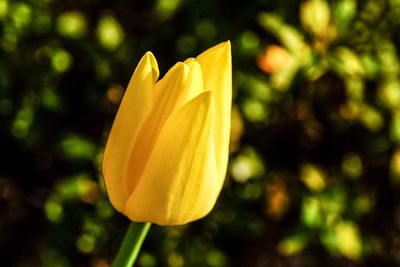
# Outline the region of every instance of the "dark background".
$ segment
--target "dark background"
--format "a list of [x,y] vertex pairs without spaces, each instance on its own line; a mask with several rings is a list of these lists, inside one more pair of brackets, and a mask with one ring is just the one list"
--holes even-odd
[[103,148],[123,92],[140,57],[147,51],[152,51],[157,58],[162,75],[176,62],[196,55],[219,42],[232,40],[234,101],[232,123],[231,158],[225,185],[215,209],[204,219],[179,227],[152,227],[136,266],[210,266],[267,267],[306,266],[400,266],[400,207],[399,203],[400,169],[400,68],[398,56],[400,24],[400,0],[281,1],[263,0],[242,1],[186,0],[129,1],[73,0],[0,0],[0,250],[1,266],[109,266],[116,253],[129,221],[112,208],[105,193],[100,168]]

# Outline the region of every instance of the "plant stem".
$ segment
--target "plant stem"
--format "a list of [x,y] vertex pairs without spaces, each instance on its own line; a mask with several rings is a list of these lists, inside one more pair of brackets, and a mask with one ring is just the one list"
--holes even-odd
[[115,260],[112,266],[115,267],[132,267],[140,251],[143,242],[149,230],[151,223],[139,223],[131,222],[125,236],[121,246],[119,250]]

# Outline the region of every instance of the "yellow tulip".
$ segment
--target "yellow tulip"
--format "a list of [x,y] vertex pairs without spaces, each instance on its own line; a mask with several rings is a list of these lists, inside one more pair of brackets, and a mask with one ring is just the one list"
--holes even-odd
[[225,179],[228,158],[232,91],[232,78],[230,41],[215,46],[204,52],[196,58],[190,58],[183,62],[176,63],[163,78],[158,81],[159,72],[156,59],[151,52],[147,52],[140,61],[130,81],[112,127],[104,153],[103,170],[107,192],[114,207],[133,221],[150,222],[162,225],[173,225],[184,224],[203,217],[208,214],[215,204]]

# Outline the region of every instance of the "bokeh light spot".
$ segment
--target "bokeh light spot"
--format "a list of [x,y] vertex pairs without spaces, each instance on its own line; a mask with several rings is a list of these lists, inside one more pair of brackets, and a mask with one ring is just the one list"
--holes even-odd
[[115,85],[111,87],[107,90],[107,98],[111,103],[115,104],[119,104],[122,99],[122,98],[124,94],[124,89],[119,85]]
[[168,266],[171,267],[183,267],[184,265],[184,258],[179,254],[175,252],[172,252],[168,257]]
[[58,49],[54,51],[51,57],[51,64],[54,70],[61,73],[66,71],[70,68],[72,64],[72,60],[73,60],[70,54],[69,53],[62,49]]
[[182,37],[178,39],[177,44],[178,50],[184,54],[188,54],[192,52],[195,47],[197,43],[197,41],[194,37],[190,36],[182,36]]
[[247,119],[248,119],[253,122],[262,122],[266,121],[269,115],[269,111],[264,103],[258,100],[254,99],[247,99],[243,104],[242,109],[243,107],[243,112]]
[[345,156],[342,163],[342,167],[343,173],[347,175],[352,178],[356,178],[360,176],[362,174],[363,168],[362,161],[359,155],[355,153],[349,153],[345,155]]
[[212,250],[207,254],[206,259],[207,257],[207,264],[208,262],[209,266],[216,267],[222,267],[226,265],[226,260],[223,254],[220,252],[216,250]]
[[53,200],[49,200],[45,203],[45,207],[44,207],[47,219],[52,222],[56,223],[60,222],[63,218],[63,209],[62,205],[58,202]]
[[17,36],[13,33],[7,33],[3,35],[0,41],[2,47],[4,51],[10,52],[15,50],[18,42],[18,40]]
[[284,69],[288,67],[293,59],[291,55],[287,50],[282,47],[278,45],[271,45],[267,46],[264,52],[259,55],[257,59],[257,63],[260,69],[267,73],[277,73]]
[[309,189],[313,191],[320,191],[324,189],[326,185],[326,181],[325,175],[321,169],[311,164],[305,164],[301,167],[300,178]]
[[247,31],[243,33],[240,38],[240,45],[243,52],[250,54],[255,54],[258,48],[260,42],[259,38],[257,34],[251,31]]
[[54,88],[45,87],[42,92],[41,97],[41,104],[46,108],[53,111],[58,110],[60,109],[61,105],[61,100],[58,94],[56,93]]
[[230,171],[234,180],[241,183],[246,182],[248,179],[260,176],[264,173],[264,166],[258,154],[252,148],[248,147],[243,149],[243,150],[237,157],[233,159],[230,165]]
[[9,5],[7,0],[0,0],[0,20],[2,20],[6,17],[8,13]]
[[158,14],[161,19],[167,19],[171,17],[176,11],[180,5],[181,4],[181,0],[157,0],[156,5],[156,7],[155,7]]
[[211,39],[215,37],[217,33],[217,31],[215,27],[211,22],[207,21],[203,21],[199,23],[198,23],[196,27],[196,33],[200,38],[207,39]]
[[57,30],[61,35],[72,38],[77,38],[81,37],[86,34],[87,28],[87,21],[85,16],[82,12],[78,11],[69,11],[60,15],[57,20],[57,25],[56,23]]
[[268,184],[266,189],[267,191],[267,203],[266,211],[267,215],[273,218],[280,218],[286,211],[289,205],[289,195],[286,188],[286,185],[282,182],[278,180],[272,183]]
[[110,217],[114,214],[114,210],[112,206],[110,205],[108,201],[98,201],[96,206],[97,210],[96,210],[99,217],[106,219]]
[[83,234],[77,239],[76,244],[78,250],[84,253],[89,253],[93,251],[95,247],[96,241],[96,239],[92,236],[87,234]]
[[12,4],[12,8],[11,17],[13,22],[17,29],[18,28],[23,28],[27,26],[31,23],[32,17],[32,10],[30,6],[26,4],[21,2]]
[[307,245],[308,241],[305,235],[299,234],[297,234],[289,237],[283,240],[278,244],[278,248],[279,252],[283,255],[288,256],[294,255],[298,253]]
[[73,159],[81,159],[92,160],[95,155],[96,151],[96,147],[91,141],[77,135],[71,135],[66,137],[62,140],[61,147],[63,152],[66,157]]
[[363,125],[372,132],[377,132],[381,130],[384,125],[384,120],[381,113],[376,109],[370,106],[365,105],[362,110],[359,118]]
[[107,49],[112,50],[116,49],[123,41],[125,37],[124,31],[123,30],[117,19],[110,15],[105,15],[100,18],[97,29],[97,36],[101,45]]
[[31,125],[33,121],[33,111],[31,107],[29,106],[25,106],[27,107],[22,108],[17,114],[16,118],[13,123],[12,128],[12,133],[14,137],[19,138],[25,138],[29,134],[29,130]]
[[301,219],[304,225],[305,225],[311,228],[317,228],[321,226],[322,222],[322,217],[320,201],[318,199],[311,197],[307,197],[303,199],[303,200],[301,212]]
[[344,221],[339,223],[335,227],[335,232],[338,250],[344,256],[350,259],[356,260],[361,256],[362,250],[362,246],[358,228],[357,225],[350,221]]
[[141,252],[139,257],[138,262],[139,262],[141,266],[146,267],[153,267],[157,265],[157,261],[156,259],[152,254],[144,252]]

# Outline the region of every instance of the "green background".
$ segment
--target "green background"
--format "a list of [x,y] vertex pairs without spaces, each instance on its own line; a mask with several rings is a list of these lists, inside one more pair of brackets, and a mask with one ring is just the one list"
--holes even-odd
[[108,266],[115,255],[129,222],[112,208],[105,192],[100,169],[104,144],[125,88],[140,57],[147,51],[152,51],[157,58],[162,75],[176,62],[193,56],[227,39],[232,41],[234,105],[232,123],[231,157],[225,185],[215,208],[206,218],[181,227],[152,227],[136,266],[278,267],[283,266],[400,266],[400,90],[398,49],[400,42],[400,0],[331,0],[283,1],[261,0],[244,1],[232,0],[137,0],[133,1],[69,0],[0,0],[0,255],[2,266]]

